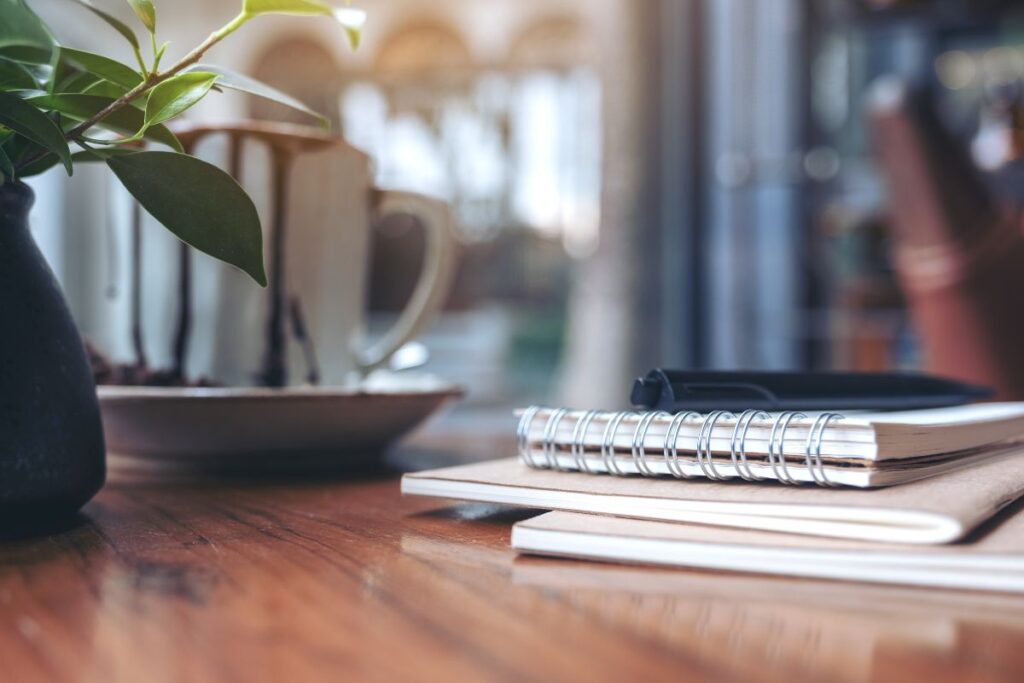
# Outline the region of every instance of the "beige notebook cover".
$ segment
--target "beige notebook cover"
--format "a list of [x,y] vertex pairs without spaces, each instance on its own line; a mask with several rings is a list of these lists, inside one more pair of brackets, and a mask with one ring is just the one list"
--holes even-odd
[[969,468],[896,487],[869,490],[787,486],[778,484],[604,476],[530,468],[513,458],[405,474],[402,480],[402,493],[496,503],[543,509],[606,514],[617,516],[896,543],[931,544],[955,542],[1024,493],[1024,450],[1014,447]]
[[1024,511],[1016,510],[982,536],[965,543],[942,546],[893,545],[721,528],[689,524],[673,524],[576,513],[552,512],[514,525],[511,545],[520,552],[564,557],[847,580],[1024,593]]

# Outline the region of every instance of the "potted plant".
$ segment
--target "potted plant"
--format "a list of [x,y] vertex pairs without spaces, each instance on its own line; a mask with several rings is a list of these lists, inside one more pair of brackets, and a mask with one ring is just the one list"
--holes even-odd
[[[263,84],[224,69],[201,64],[204,53],[252,20],[268,14],[323,15],[339,20],[354,48],[365,15],[357,9],[335,7],[320,0],[241,0],[241,13],[173,63],[156,39],[157,13],[151,0],[127,0],[149,39],[145,49],[133,28],[86,0],[73,0],[128,41],[137,62],[133,65],[58,44],[50,30],[23,0],[0,0],[0,511],[7,527],[22,521],[60,518],[76,511],[100,489],[105,475],[105,451],[95,387],[84,347],[55,280],[28,232],[27,216],[34,196],[23,180],[59,164],[70,176],[78,163],[105,163],[143,208],[185,243],[246,272],[259,285],[266,286],[261,227],[253,202],[229,174],[185,153],[167,124],[213,90],[236,89],[308,111],[301,103]],[[140,149],[143,140],[166,149]]]

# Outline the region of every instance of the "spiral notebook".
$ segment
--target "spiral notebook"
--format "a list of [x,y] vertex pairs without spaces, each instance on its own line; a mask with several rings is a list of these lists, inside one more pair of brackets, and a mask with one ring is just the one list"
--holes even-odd
[[995,447],[1024,437],[1024,403],[989,403],[925,410],[873,413],[766,413],[762,411],[695,413],[573,411],[534,406],[519,412],[518,447],[520,459],[531,467],[594,473],[756,481],[866,488],[900,484],[971,466],[989,457]]
[[659,521],[678,522],[905,544],[936,544],[956,541],[1024,494],[1024,447],[995,450],[989,458],[970,467],[896,487],[869,489],[833,489],[810,486],[798,487],[738,481],[679,480],[672,478],[611,477],[527,467],[515,458],[483,462],[405,474],[400,485],[405,494],[502,504],[532,508],[613,515]]
[[1024,593],[1024,511],[1017,510],[973,542],[937,547],[886,545],[744,530],[714,528],[690,524],[673,524],[555,511],[515,524],[511,544],[518,552],[561,557],[693,568],[751,572],[867,582]]

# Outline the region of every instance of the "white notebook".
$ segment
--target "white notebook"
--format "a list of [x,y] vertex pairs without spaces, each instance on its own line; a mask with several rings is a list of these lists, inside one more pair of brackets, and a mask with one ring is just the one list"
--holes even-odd
[[990,403],[926,410],[874,413],[765,413],[753,410],[738,414],[720,411],[708,414],[684,413],[578,411],[533,407],[521,411],[517,433],[520,459],[532,467],[599,473],[717,479],[772,480],[790,484],[805,483],[866,488],[892,485],[941,474],[980,461],[995,445],[1024,437],[1024,403]]
[[908,544],[935,544],[956,541],[1024,494],[1024,449],[1012,448],[993,453],[989,459],[957,471],[895,487],[862,490],[783,486],[773,483],[612,477],[530,468],[513,458],[438,469],[403,475],[401,486],[405,494],[505,504],[532,508],[605,514],[647,519]]
[[[633,562],[602,562],[552,561],[550,557],[539,556],[512,563],[512,583],[548,590],[566,590],[597,593],[603,600],[612,594],[623,600],[664,606],[666,602],[691,605],[698,611],[715,604],[725,607],[728,617],[733,609],[754,611],[775,618],[784,614],[817,630],[827,622],[834,625],[837,616],[852,617],[859,615],[870,620],[875,635],[886,633],[876,629],[883,624],[919,634],[924,626],[944,624],[954,637],[960,624],[967,622],[984,622],[1024,629],[1024,594],[980,593],[882,583],[842,583],[822,577],[802,577],[795,579],[786,576],[713,571],[674,571],[671,565],[652,571],[652,565]],[[403,551],[442,558],[448,546],[441,540],[418,537],[403,538]],[[822,611],[829,617],[822,621]]]
[[596,560],[870,582],[1008,592],[1024,593],[1024,512],[1018,510],[974,542],[944,546],[898,546],[684,524],[673,524],[576,513],[552,512],[515,524],[512,534],[512,547],[523,553]]

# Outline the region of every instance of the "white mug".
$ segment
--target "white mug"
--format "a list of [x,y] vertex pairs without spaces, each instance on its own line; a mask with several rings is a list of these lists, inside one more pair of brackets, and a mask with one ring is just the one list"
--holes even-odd
[[[328,138],[310,129],[282,124],[249,124],[243,129],[189,129],[199,141],[194,152],[224,168],[232,167],[229,141],[246,136],[235,162],[241,184],[255,201],[264,226],[264,251],[270,278],[275,276],[272,255],[275,221],[271,170],[282,161],[282,145],[291,145],[284,219],[283,306],[287,385],[303,384],[309,371],[306,354],[294,336],[288,313],[293,298],[300,302],[307,333],[314,345],[322,385],[347,385],[386,364],[399,348],[423,332],[443,306],[455,268],[456,242],[446,203],[408,192],[374,188],[370,157],[337,138]],[[203,255],[192,253],[191,321],[185,375],[234,386],[259,384],[267,350],[271,289],[262,289],[241,272]],[[426,230],[425,262],[410,301],[389,330],[371,342],[366,335],[366,292],[372,227],[390,214],[411,214]],[[143,326],[147,351],[155,368],[167,364],[178,324],[179,268],[167,266],[178,259],[178,251],[159,230],[143,230]]]

